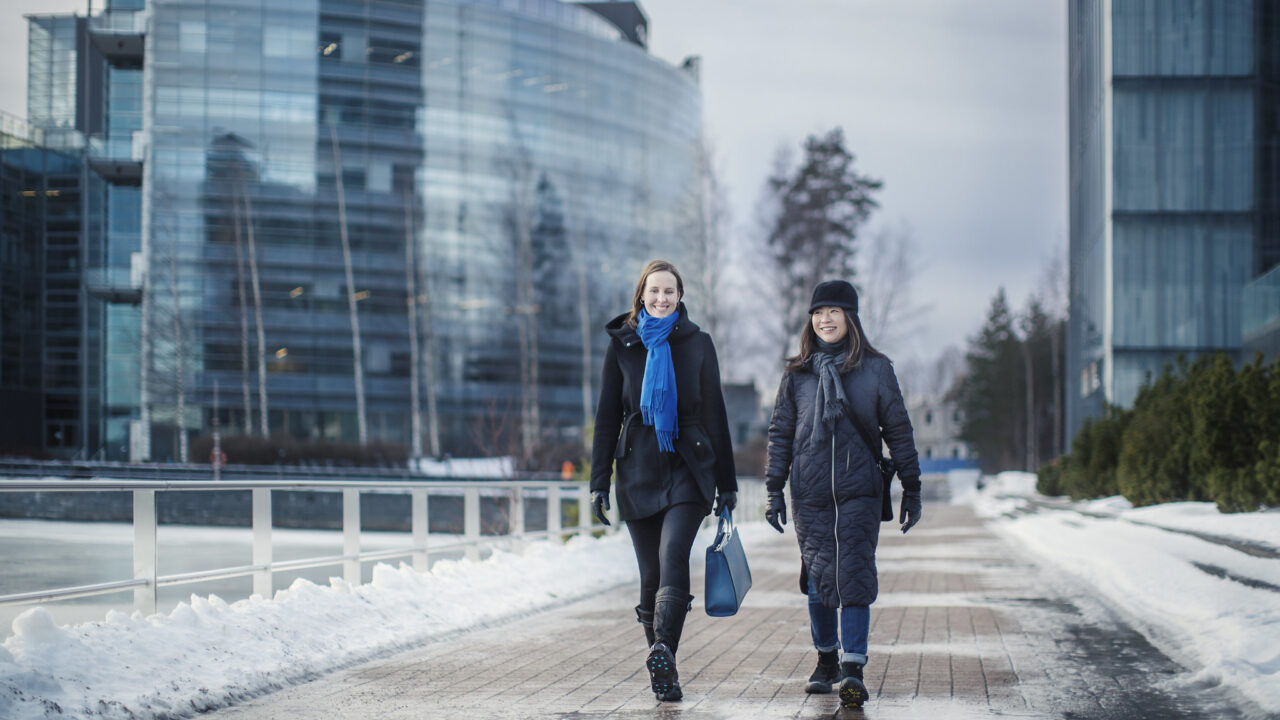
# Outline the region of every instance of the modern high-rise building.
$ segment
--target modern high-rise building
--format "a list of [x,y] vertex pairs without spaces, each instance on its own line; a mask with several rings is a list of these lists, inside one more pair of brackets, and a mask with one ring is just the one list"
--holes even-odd
[[702,119],[697,59],[675,67],[646,52],[647,19],[637,2],[576,3],[547,0],[112,0],[94,17],[30,16],[29,123],[45,132],[83,134],[86,161],[106,182],[94,199],[107,219],[84,250],[87,313],[100,324],[83,329],[96,345],[99,386],[85,387],[100,405],[78,451],[85,457],[181,459],[189,438],[209,432],[216,412],[223,433],[283,433],[299,438],[396,443],[425,454],[505,452],[514,438],[554,442],[581,432],[605,341],[603,322],[629,305],[635,275],[649,258],[683,258],[682,220],[691,201]]
[[1106,403],[1128,407],[1145,381],[1179,358],[1221,351],[1237,356],[1242,345],[1243,287],[1280,262],[1280,24],[1280,8],[1265,0],[1208,0],[1192,3],[1157,0],[1071,0],[1068,5],[1070,258],[1070,306],[1067,389],[1067,437],[1072,438],[1084,420],[1101,414]]
[[90,252],[101,245],[102,207],[94,200],[102,195],[105,184],[85,163],[82,143],[64,147],[67,136],[49,137],[16,118],[0,115],[0,410],[0,453],[31,455],[74,455],[87,445],[100,442],[101,344],[92,340],[101,336],[101,315],[90,311],[95,280],[83,271]]

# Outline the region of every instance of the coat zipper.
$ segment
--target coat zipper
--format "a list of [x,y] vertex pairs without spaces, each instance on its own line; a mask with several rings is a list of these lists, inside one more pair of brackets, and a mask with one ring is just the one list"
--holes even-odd
[[835,543],[835,584],[839,605],[843,608],[843,601],[839,582],[840,564],[839,521],[840,514],[836,486],[836,433],[833,427],[831,445],[831,485],[835,518],[833,526],[833,536]]

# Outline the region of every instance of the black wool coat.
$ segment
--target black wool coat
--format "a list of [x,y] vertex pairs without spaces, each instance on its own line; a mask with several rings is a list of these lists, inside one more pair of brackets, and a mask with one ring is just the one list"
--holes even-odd
[[[816,448],[809,446],[813,431],[818,377],[807,369],[786,372],[780,385],[770,425],[766,482],[768,491],[779,491],[790,484],[791,515],[806,572],[813,578],[825,607],[871,605],[878,593],[875,553],[878,541],[884,483],[872,453],[847,417],[841,416],[831,437]],[[850,410],[877,445],[886,443],[904,489],[918,489],[920,472],[911,425],[891,362],[883,356],[866,356],[857,367],[841,376]]]
[[608,491],[616,462],[617,485],[616,496],[622,521],[651,517],[672,504],[673,483],[694,482],[706,513],[710,513],[716,491],[737,491],[731,440],[722,392],[717,355],[710,336],[689,319],[683,303],[678,304],[679,317],[668,339],[674,368],[679,424],[674,456],[660,457],[655,429],[643,422],[640,410],[641,391],[648,354],[636,329],[626,324],[627,313],[609,321],[605,329],[611,338],[604,359],[599,400],[595,421],[590,489]]

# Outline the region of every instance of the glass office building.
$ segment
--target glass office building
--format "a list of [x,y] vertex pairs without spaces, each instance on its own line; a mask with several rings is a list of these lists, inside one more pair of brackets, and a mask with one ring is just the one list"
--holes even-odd
[[102,304],[94,300],[91,280],[84,272],[91,248],[101,245],[101,234],[93,229],[104,224],[100,199],[106,185],[84,162],[83,138],[76,134],[44,133],[15,118],[0,115],[0,409],[0,451],[22,455],[83,456],[84,447],[101,444],[100,421]]
[[[644,45],[646,19],[635,2],[568,4],[554,0],[137,0],[113,1],[87,24],[87,44],[66,28],[75,18],[32,17],[30,91],[33,125],[77,127],[87,135],[90,161],[109,182],[100,195],[107,221],[86,270],[99,280],[102,320],[101,441],[86,452],[112,458],[180,458],[179,427],[190,437],[210,431],[216,408],[223,432],[286,433],[294,437],[413,445],[413,397],[416,384],[423,453],[503,452],[519,428],[545,442],[579,434],[605,342],[602,323],[628,305],[635,275],[652,256],[682,259],[676,228],[694,175],[694,146],[702,130],[696,59],[677,68],[649,55]],[[87,83],[52,68],[77,67]]]
[[1209,0],[1197,3],[1170,3],[1159,0],[1073,0],[1069,4],[1070,317],[1068,346],[1067,431],[1070,439],[1086,418],[1100,416],[1105,403],[1128,407],[1145,381],[1181,356],[1190,360],[1206,352],[1238,353],[1241,346],[1244,285],[1280,262],[1280,160],[1277,155],[1277,69],[1280,65],[1276,9],[1261,0]]

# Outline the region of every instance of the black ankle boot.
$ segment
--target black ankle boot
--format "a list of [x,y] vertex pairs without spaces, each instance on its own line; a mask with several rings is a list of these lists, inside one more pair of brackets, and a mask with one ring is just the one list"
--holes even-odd
[[863,664],[849,662],[841,663],[841,670],[844,676],[841,680],[839,693],[842,706],[846,708],[860,708],[870,696],[863,681]]
[[658,589],[655,600],[654,627],[655,642],[645,663],[651,678],[651,687],[657,699],[661,701],[681,700],[682,696],[675,659],[675,655],[682,632],[686,615],[691,608],[693,597],[678,588],[667,586]]
[[817,665],[810,677],[806,689],[807,693],[815,694],[830,693],[834,684],[840,682],[842,676],[839,659],[840,651],[837,649],[829,651],[819,651]]
[[637,620],[643,627],[646,639],[646,647],[651,649],[655,642],[654,621],[654,611],[644,611],[641,606],[636,606],[635,609],[637,616]]

